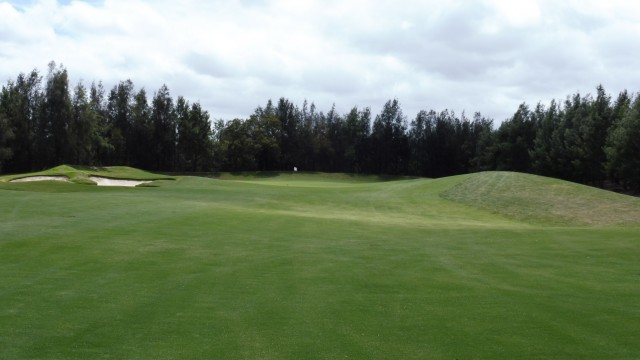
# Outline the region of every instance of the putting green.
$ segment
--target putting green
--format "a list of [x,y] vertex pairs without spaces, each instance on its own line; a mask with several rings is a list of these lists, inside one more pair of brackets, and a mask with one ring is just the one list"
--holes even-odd
[[[68,176],[72,182],[8,183],[9,176],[0,179],[0,358],[68,359],[105,358],[342,359],[447,359],[546,358],[635,359],[640,357],[640,242],[640,206],[637,199],[550,179],[511,173],[486,173],[439,179],[384,179],[336,174],[219,174],[217,178],[160,176],[128,168],[82,169],[68,167],[39,174]],[[83,184],[83,177],[107,172],[114,178],[155,180],[152,187],[106,188]],[[624,221],[616,221],[613,214],[624,214]],[[572,216],[574,209],[592,208]]]

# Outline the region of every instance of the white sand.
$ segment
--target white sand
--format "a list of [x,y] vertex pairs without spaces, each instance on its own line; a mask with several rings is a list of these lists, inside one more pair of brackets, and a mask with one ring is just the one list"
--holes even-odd
[[[94,176],[90,176],[89,179],[95,182],[99,186],[111,186],[134,187],[143,184],[152,182],[151,181],[135,180],[130,180],[114,179]],[[32,176],[12,180],[9,182],[22,182],[45,181],[56,181],[69,182],[68,178],[64,176]]]
[[89,179],[95,182],[99,186],[115,186],[134,187],[145,183],[149,183],[152,181],[132,180],[126,180],[106,178],[102,177],[90,176]]
[[26,177],[12,180],[9,182],[23,182],[42,181],[59,181],[68,182],[69,180],[67,177],[63,176],[32,176],[30,177]]

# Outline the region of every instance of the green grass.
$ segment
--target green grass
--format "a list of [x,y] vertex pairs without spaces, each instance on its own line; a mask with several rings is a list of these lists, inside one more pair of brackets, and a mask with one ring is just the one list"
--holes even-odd
[[604,226],[631,223],[637,223],[640,218],[640,199],[565,181],[527,174],[503,172],[486,172],[477,174],[462,176],[464,180],[442,194],[445,198],[514,218],[543,224],[578,225],[593,225]]
[[[15,359],[341,359],[542,359],[546,358],[633,359],[640,358],[640,218],[636,199],[549,179],[510,173],[487,173],[440,179],[382,179],[334,174],[220,174],[217,179],[181,176],[152,188],[105,188],[68,183],[0,183],[0,358]],[[571,207],[561,216],[546,216],[553,203],[556,188],[562,189],[559,202],[593,208],[571,218]],[[624,224],[599,220],[608,212],[624,214]],[[473,183],[504,187],[494,192]],[[513,190],[518,183],[529,186],[524,192]]]

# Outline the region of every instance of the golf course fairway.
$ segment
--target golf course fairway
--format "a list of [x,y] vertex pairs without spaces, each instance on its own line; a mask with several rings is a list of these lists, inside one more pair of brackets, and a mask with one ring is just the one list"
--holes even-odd
[[[640,199],[553,179],[517,173],[489,172],[438,179],[383,179],[373,176],[294,173],[219,174],[215,177],[161,176],[125,167],[93,169],[62,166],[35,175],[68,177],[69,181],[9,182],[20,175],[0,177],[0,359],[640,359]],[[88,180],[90,176],[154,181],[141,187],[101,187]]]

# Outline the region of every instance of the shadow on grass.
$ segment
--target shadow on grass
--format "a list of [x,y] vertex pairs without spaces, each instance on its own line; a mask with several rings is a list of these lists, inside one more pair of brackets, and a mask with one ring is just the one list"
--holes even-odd
[[79,184],[70,182],[48,181],[35,181],[37,182],[15,183],[0,183],[0,190],[32,192],[55,193],[66,193],[89,192],[108,192],[121,191],[123,187],[105,187],[91,186],[87,184]]
[[197,176],[218,179],[230,176],[238,178],[253,179],[263,179],[276,178],[280,176],[293,176],[297,175],[304,176],[314,176],[339,179],[363,180],[383,182],[392,181],[417,179],[421,177],[396,175],[353,173],[336,173],[312,171],[232,171],[228,172],[162,172],[163,175],[170,176]]

